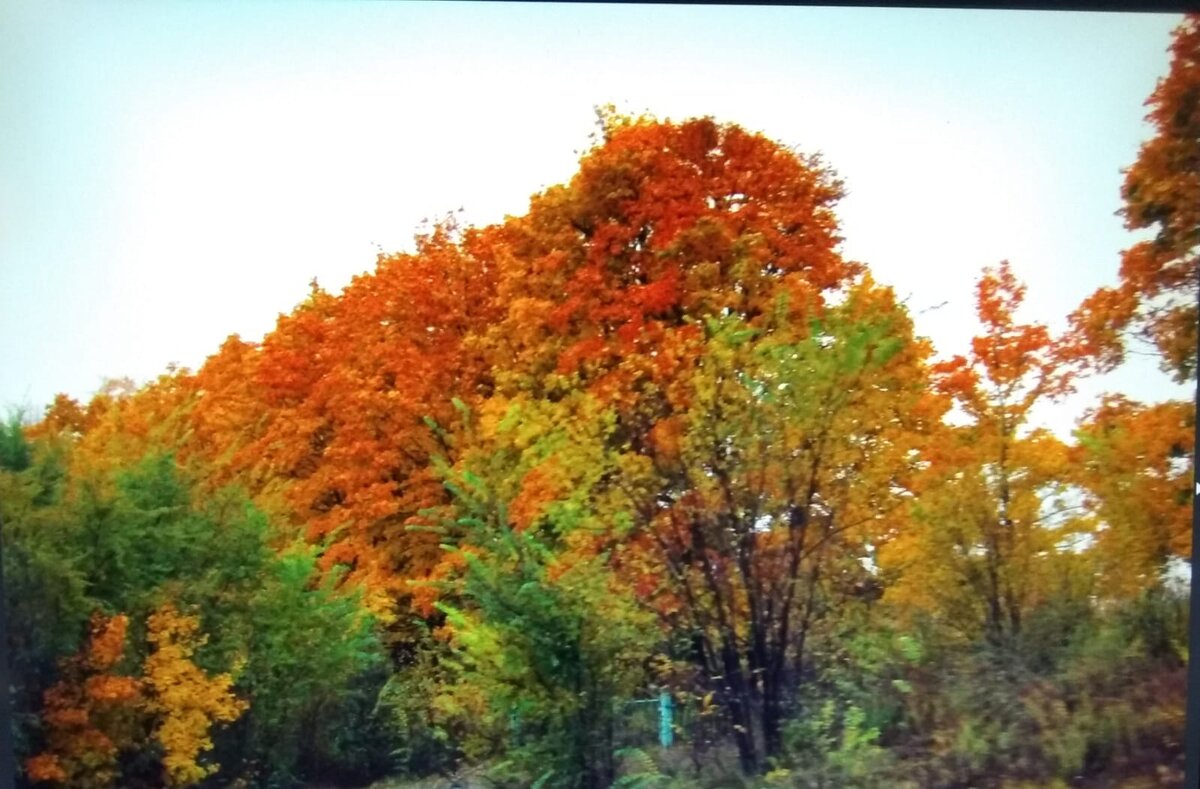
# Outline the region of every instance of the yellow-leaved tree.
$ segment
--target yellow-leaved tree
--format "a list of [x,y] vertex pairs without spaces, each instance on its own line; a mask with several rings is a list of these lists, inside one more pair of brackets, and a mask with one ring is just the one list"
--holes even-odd
[[153,648],[144,665],[144,685],[147,695],[146,710],[157,717],[154,736],[164,750],[163,765],[165,782],[171,786],[187,786],[198,782],[220,769],[218,764],[199,764],[201,754],[213,748],[209,730],[215,722],[232,723],[248,706],[232,692],[233,676],[227,672],[210,677],[192,661],[193,653],[208,640],[200,632],[200,623],[196,617],[179,612],[172,604],[166,603],[148,618],[148,638]]

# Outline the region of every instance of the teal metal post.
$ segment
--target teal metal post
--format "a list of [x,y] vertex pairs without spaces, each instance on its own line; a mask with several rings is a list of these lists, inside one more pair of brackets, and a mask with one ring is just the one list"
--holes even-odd
[[661,747],[668,748],[673,744],[673,700],[671,694],[665,690],[660,693],[659,699],[660,719],[659,733],[660,743]]

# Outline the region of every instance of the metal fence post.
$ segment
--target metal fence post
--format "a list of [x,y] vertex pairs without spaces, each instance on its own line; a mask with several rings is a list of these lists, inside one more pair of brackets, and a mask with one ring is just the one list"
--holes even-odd
[[660,745],[665,748],[670,747],[673,743],[673,700],[671,694],[664,689],[659,696],[659,733]]

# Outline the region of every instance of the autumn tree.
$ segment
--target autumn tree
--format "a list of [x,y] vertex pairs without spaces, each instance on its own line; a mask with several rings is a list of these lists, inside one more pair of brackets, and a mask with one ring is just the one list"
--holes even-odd
[[[121,471],[132,467],[148,455],[176,452],[184,444],[188,433],[186,417],[194,398],[194,386],[191,374],[184,369],[162,375],[141,387],[128,379],[109,380],[88,404],[84,432],[67,426],[73,439],[69,454],[70,472],[75,490],[89,487],[108,490],[116,481]],[[47,421],[38,427],[40,431],[64,417],[55,406],[47,415]]]
[[[656,593],[657,562],[674,561],[669,593],[684,598],[683,582],[698,586],[682,627],[710,648],[697,658],[712,676],[725,676],[721,691],[748,770],[763,764],[756,738],[775,756],[786,703],[784,685],[802,663],[801,609],[826,592],[822,551],[844,556],[838,541],[819,537],[822,528],[835,534],[864,513],[841,500],[856,460],[891,458],[861,490],[889,498],[886,482],[906,468],[898,403],[885,407],[885,393],[922,400],[922,348],[896,304],[869,280],[840,293],[848,305],[830,313],[825,302],[862,268],[840,258],[834,206],[841,186],[815,157],[803,157],[757,134],[704,119],[676,123],[608,116],[603,119],[603,135],[570,183],[535,196],[527,215],[467,236],[467,248],[496,271],[500,318],[467,340],[488,359],[493,388],[478,408],[482,420],[550,410],[585,393],[599,406],[590,416],[607,424],[589,462],[567,445],[513,470],[509,515],[520,528],[577,520],[582,512],[601,513],[598,535],[620,523],[638,525],[637,549],[622,560],[644,597]],[[797,392],[767,399],[735,371],[740,363],[756,365]],[[662,507],[673,512],[711,544],[671,541]],[[851,410],[863,424],[822,443],[822,420],[848,419]],[[757,341],[735,351],[727,340],[741,331],[766,338],[756,358]],[[728,498],[719,497],[704,469],[723,468]],[[906,425],[936,417],[925,402]],[[679,466],[680,442],[690,436],[692,457]],[[829,319],[834,325],[825,337],[812,325]],[[871,396],[880,397],[875,416],[864,413]],[[814,413],[808,400],[827,403],[831,411]],[[708,433],[726,431],[731,448]],[[789,506],[798,510],[788,527]]]
[[937,612],[968,641],[981,633],[994,645],[1011,644],[1019,635],[1026,614],[1055,574],[1050,557],[1062,554],[1081,523],[1076,519],[1054,516],[1056,510],[1071,506],[1065,499],[1066,447],[1051,432],[1031,427],[1034,407],[1069,393],[1075,368],[1064,361],[1065,345],[1051,337],[1044,325],[1017,323],[1016,313],[1024,300],[1025,289],[1006,262],[994,269],[985,269],[977,284],[977,313],[984,331],[972,340],[970,354],[935,364],[933,371],[938,388],[953,399],[966,424],[948,426],[930,455],[932,462],[914,511],[916,524],[884,555],[884,565],[901,576],[888,593],[894,599]]
[[1169,74],[1160,80],[1146,103],[1151,108],[1146,120],[1153,125],[1156,135],[1142,145],[1134,165],[1126,170],[1122,190],[1124,222],[1130,230],[1153,229],[1155,237],[1135,244],[1123,253],[1117,287],[1103,287],[1087,298],[1071,319],[1087,353],[1093,354],[1103,369],[1115,367],[1123,358],[1127,334],[1147,340],[1161,354],[1163,367],[1182,383],[1195,374],[1198,283],[1197,249],[1200,244],[1200,15],[1190,13],[1175,31],[1170,48],[1171,58]]
[[891,534],[890,516],[908,500],[911,475],[919,465],[921,434],[940,416],[940,405],[927,395],[923,364],[929,347],[913,338],[909,320],[887,289],[877,287],[868,279],[850,289],[843,304],[812,316],[807,325],[793,323],[784,309],[755,329],[738,318],[711,319],[697,373],[672,390],[677,416],[654,429],[652,449],[625,459],[636,472],[626,479],[643,530],[667,572],[656,592],[678,628],[692,639],[694,655],[728,713],[744,768],[752,773],[780,754],[782,723],[795,706],[798,683],[816,668],[811,648],[820,624],[842,605],[871,596],[875,582],[863,564]]
[[120,673],[120,664],[125,655],[128,618],[122,615],[107,617],[97,614],[92,617],[89,640],[79,654],[63,662],[63,678],[45,692],[44,716],[47,750],[28,759],[25,766],[30,780],[74,787],[104,789],[115,786],[120,776],[117,760],[121,752],[141,745],[141,724],[139,706],[141,702],[141,684],[137,678]]
[[1185,560],[1191,556],[1191,460],[1193,453],[1195,408],[1192,403],[1176,401],[1145,405],[1112,394],[1088,413],[1077,431],[1077,445],[1071,450],[1075,478],[1088,494],[1087,508],[1097,520],[1095,553],[1107,597],[1130,598],[1159,582],[1166,561],[1172,557]]
[[322,559],[325,566],[346,565],[351,580],[367,582],[372,608],[389,616],[394,603],[407,597],[409,578],[422,578],[441,555],[435,542],[406,528],[425,508],[444,502],[444,492],[430,469],[430,457],[446,448],[425,425],[429,417],[451,427],[456,414],[449,401],[457,394],[472,399],[481,367],[464,343],[470,328],[489,321],[490,271],[461,248],[452,221],[446,220],[418,239],[412,254],[381,255],[374,271],[355,278],[338,297],[313,284],[311,296],[255,346],[232,337],[196,374],[201,393],[191,418],[204,453],[219,462],[223,478],[243,483],[270,512],[287,515],[313,543],[328,543]]
[[495,260],[502,317],[483,334],[501,394],[527,388],[550,392],[572,374],[611,397],[634,397],[640,386],[636,379],[669,373],[662,358],[654,365],[650,358],[671,328],[682,326],[685,316],[716,315],[729,310],[752,321],[769,309],[780,289],[791,292],[798,309],[818,298],[822,290],[837,287],[860,268],[837,254],[837,224],[832,208],[841,195],[841,185],[816,157],[805,157],[735,125],[699,119],[679,123],[603,115],[601,141],[584,156],[574,179],[533,197],[528,213],[474,238],[480,259]]
[[152,649],[144,664],[144,682],[147,711],[157,718],[153,735],[163,750],[163,769],[166,784],[172,786],[191,786],[220,769],[218,764],[199,764],[199,756],[213,747],[208,729],[216,723],[231,723],[246,709],[246,702],[236,697],[232,691],[233,679],[229,674],[209,675],[196,666],[192,659],[194,652],[206,639],[200,632],[198,618],[178,612],[172,604],[165,604],[149,617],[147,635]]
[[[663,386],[669,410],[645,436],[631,435],[621,416],[625,406],[579,390],[559,398],[494,397],[480,407],[473,465],[506,508],[490,532],[551,547],[543,560],[561,569],[589,566],[599,556],[648,609],[658,613],[665,643],[676,638],[691,645],[683,657],[701,668],[698,691],[715,691],[748,772],[780,755],[782,724],[796,702],[795,685],[817,666],[810,653],[815,634],[840,604],[871,598],[873,581],[863,563],[895,529],[887,518],[907,500],[910,477],[919,465],[921,437],[938,419],[945,405],[927,392],[924,362],[929,346],[913,338],[909,318],[887,290],[866,279],[845,292],[843,303],[797,322],[784,294],[756,328],[737,316],[711,317],[683,337],[671,351],[694,360],[696,368]],[[497,543],[484,541],[467,564],[487,563]]]
[[258,441],[272,420],[272,415],[263,402],[263,393],[257,382],[257,365],[261,354],[259,345],[245,341],[233,334],[205,362],[196,373],[194,382],[196,393],[194,405],[188,414],[189,436],[182,449],[207,460],[207,468],[202,480],[205,487],[214,488],[236,482],[252,492],[261,492],[266,483],[261,474],[251,473],[243,454],[247,447]]

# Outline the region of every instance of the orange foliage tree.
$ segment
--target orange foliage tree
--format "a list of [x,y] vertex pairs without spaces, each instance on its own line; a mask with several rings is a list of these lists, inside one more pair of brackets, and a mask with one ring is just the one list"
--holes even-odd
[[[809,322],[825,318],[829,294],[846,297],[861,266],[841,259],[834,208],[842,186],[816,157],[803,157],[761,135],[705,118],[677,123],[602,114],[603,137],[584,158],[573,180],[535,196],[526,215],[466,236],[465,246],[496,275],[495,320],[482,326],[466,342],[480,351],[489,369],[487,398],[476,407],[483,434],[516,442],[494,451],[516,453],[496,487],[517,529],[557,534],[568,552],[584,557],[620,551],[621,574],[648,599],[655,593],[674,600],[677,613],[687,590],[661,577],[662,549],[650,535],[662,530],[660,501],[671,499],[699,514],[704,462],[697,454],[690,477],[678,465],[679,442],[719,418],[696,391],[715,385],[715,325],[729,320],[777,341],[814,344]],[[763,586],[781,555],[804,554],[809,575],[808,545],[789,552],[770,535],[755,536],[756,519],[714,500],[714,516],[697,527],[719,536],[730,522],[763,547],[762,558],[748,558],[723,538],[703,550],[731,574],[743,560],[755,565],[751,583],[712,589],[687,610],[693,633],[712,640],[711,670],[727,677],[721,689],[739,733],[743,762],[752,768],[762,757],[751,730],[764,725],[770,754],[778,753],[782,707],[774,706],[785,673],[792,671],[799,629],[784,623],[806,599],[799,593],[752,627],[719,623],[718,610],[767,600],[789,585]],[[775,496],[758,510],[784,520],[788,502],[808,511],[799,477],[804,466],[773,455],[761,474],[792,479],[794,490],[776,478],[770,484]],[[693,547],[670,544],[666,558],[676,560],[675,575],[705,587],[703,562]],[[896,316],[897,305],[867,281],[853,290],[852,305]],[[730,417],[739,440],[752,441],[747,390]],[[817,439],[796,428],[780,446],[800,452],[803,442]],[[903,357],[920,381],[920,353],[906,347]],[[770,701],[764,721],[751,720],[763,692]],[[826,365],[837,354],[804,346]],[[762,686],[769,637],[772,667]],[[821,543],[815,529],[799,542]],[[696,436],[695,453],[712,450]],[[738,495],[753,497],[738,476]]]
[[122,615],[106,617],[96,613],[92,618],[90,639],[82,653],[63,662],[61,679],[45,693],[43,713],[48,749],[26,761],[26,771],[32,781],[60,784],[64,786],[99,789],[115,786],[119,773],[116,760],[122,751],[140,745],[140,721],[141,683],[136,679],[115,672],[124,655],[128,618]]
[[552,392],[570,384],[572,377],[610,398],[634,398],[648,380],[661,379],[679,368],[657,350],[691,317],[734,313],[753,322],[771,308],[778,293],[787,290],[800,313],[825,289],[838,287],[861,268],[840,258],[834,205],[841,195],[841,186],[815,157],[802,157],[763,136],[706,119],[676,123],[611,116],[603,116],[603,141],[582,159],[578,173],[567,185],[554,187],[534,197],[528,213],[472,239],[480,257],[498,270],[496,298],[502,319],[488,326],[481,337],[501,395],[519,391]]
[[407,595],[406,578],[424,576],[442,554],[428,536],[405,528],[425,509],[443,502],[445,493],[430,471],[430,454],[447,449],[426,424],[429,417],[450,425],[456,414],[449,400],[457,394],[471,398],[481,369],[463,342],[470,328],[488,320],[489,270],[459,248],[452,224],[443,224],[419,240],[416,253],[380,257],[375,273],[357,277],[338,298],[315,287],[309,299],[254,348],[233,337],[196,375],[202,393],[191,420],[207,455],[219,459],[226,478],[245,482],[269,509],[288,512],[314,542],[328,542],[325,565],[344,564],[351,568],[350,579],[368,581],[381,614],[393,599]]
[[1015,315],[1026,293],[1006,262],[995,269],[985,269],[977,287],[977,312],[984,332],[973,339],[970,357],[958,356],[933,366],[937,388],[952,398],[967,422],[961,427],[947,427],[933,450],[912,527],[883,553],[883,566],[900,576],[889,592],[890,599],[937,612],[953,627],[972,638],[981,631],[995,644],[1007,643],[1020,632],[1023,616],[1044,592],[1045,584],[1059,573],[1051,568],[1053,558],[1067,552],[1065,543],[1080,525],[1076,519],[1052,517],[1066,474],[1066,447],[1051,432],[1029,428],[1032,411],[1040,403],[1069,393],[1076,368],[1066,360],[1072,350],[1065,342],[1054,340],[1042,324],[1018,324]]
[[1196,362],[1197,295],[1200,282],[1197,251],[1200,246],[1200,14],[1189,14],[1173,35],[1170,70],[1147,100],[1149,121],[1155,129],[1155,136],[1143,144],[1136,161],[1126,172],[1122,193],[1126,226],[1131,229],[1154,229],[1155,238],[1135,244],[1123,253],[1118,286],[1099,289],[1086,300],[1071,318],[1083,343],[1104,369],[1114,367],[1124,358],[1123,336],[1128,330],[1151,342],[1162,356],[1163,364],[1181,383],[1194,375]]

